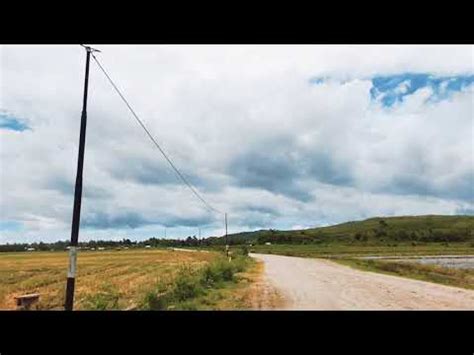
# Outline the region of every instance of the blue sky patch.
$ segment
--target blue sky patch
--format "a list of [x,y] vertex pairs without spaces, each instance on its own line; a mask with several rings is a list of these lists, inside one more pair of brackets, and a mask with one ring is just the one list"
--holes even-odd
[[0,220],[0,231],[7,232],[17,232],[21,230],[22,229],[22,225],[20,222],[7,220]]
[[325,77],[314,77],[309,80],[310,85],[311,84],[318,85],[323,83],[328,79]]
[[380,101],[384,107],[390,107],[397,103],[403,102],[405,97],[412,94],[421,89],[428,88],[432,89],[432,94],[428,100],[435,102],[450,98],[453,93],[461,91],[474,83],[474,75],[437,76],[426,73],[406,73],[401,74],[382,76],[376,76],[372,78],[372,87],[370,91],[371,99],[375,101]]
[[19,119],[5,113],[0,113],[0,129],[4,129],[18,131],[22,131],[30,129],[30,127]]

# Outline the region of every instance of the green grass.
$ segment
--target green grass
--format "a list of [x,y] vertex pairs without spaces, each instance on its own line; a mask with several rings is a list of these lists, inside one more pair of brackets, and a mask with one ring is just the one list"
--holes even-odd
[[420,255],[431,255],[454,254],[459,255],[474,254],[474,247],[468,243],[452,243],[447,245],[443,243],[428,243],[421,245],[413,245],[409,243],[399,244],[390,246],[386,245],[354,245],[332,244],[309,244],[305,245],[297,244],[256,245],[251,247],[251,251],[258,253],[275,254],[304,257],[346,257],[376,255],[411,256]]
[[400,276],[452,286],[460,287],[470,289],[474,289],[474,270],[468,269],[460,269],[448,268],[432,265],[424,265],[413,262],[399,262],[384,260],[371,260],[349,259],[338,259],[337,262],[346,265],[367,271],[371,271]]
[[116,310],[120,309],[119,302],[123,296],[117,287],[107,283],[102,286],[100,290],[96,293],[86,295],[84,299],[84,308],[90,310]]
[[141,306],[143,309],[154,310],[183,310],[212,309],[223,297],[221,290],[234,287],[239,282],[237,274],[246,270],[246,269],[255,262],[249,257],[238,255],[230,262],[223,256],[203,267],[199,269],[182,268],[173,282],[158,282],[155,289],[147,294]]

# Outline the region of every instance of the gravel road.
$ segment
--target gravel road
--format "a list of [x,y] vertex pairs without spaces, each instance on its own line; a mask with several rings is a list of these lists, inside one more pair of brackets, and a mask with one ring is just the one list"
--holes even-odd
[[474,310],[474,291],[405,278],[354,269],[328,260],[260,254],[251,254],[254,258],[262,260],[265,266],[264,277],[279,292],[286,302],[285,309],[330,310],[435,310],[449,309],[454,310],[467,309]]

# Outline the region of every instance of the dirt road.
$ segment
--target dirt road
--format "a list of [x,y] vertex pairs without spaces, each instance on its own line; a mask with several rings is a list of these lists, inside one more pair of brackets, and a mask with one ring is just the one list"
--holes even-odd
[[330,310],[400,310],[417,309],[421,310],[462,309],[474,310],[474,291],[399,277],[357,270],[328,260],[257,254],[251,254],[256,258],[262,260],[265,264],[265,279],[275,287],[286,301],[285,309]]

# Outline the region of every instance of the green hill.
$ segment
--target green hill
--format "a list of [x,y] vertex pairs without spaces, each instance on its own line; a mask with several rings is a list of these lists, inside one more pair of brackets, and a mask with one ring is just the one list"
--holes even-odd
[[436,242],[441,243],[474,242],[474,216],[453,216],[428,215],[422,216],[378,217],[360,221],[352,221],[332,226],[300,230],[283,231],[273,230],[263,230],[252,232],[247,232],[229,235],[229,244],[242,244],[246,243],[259,244],[269,243],[276,244],[330,244],[334,243],[347,244],[386,244],[403,242],[412,243],[429,243]]

